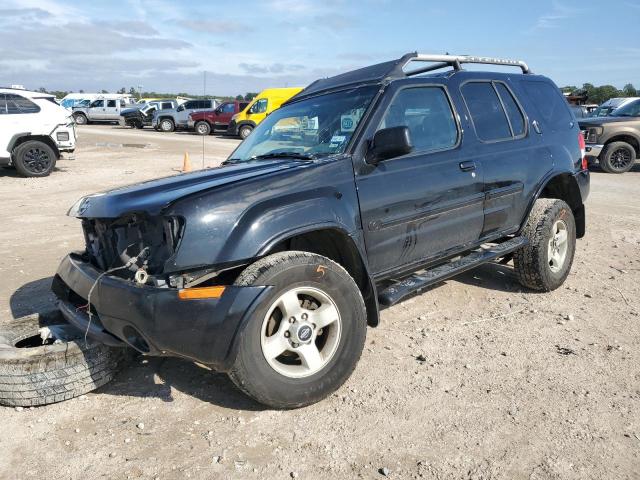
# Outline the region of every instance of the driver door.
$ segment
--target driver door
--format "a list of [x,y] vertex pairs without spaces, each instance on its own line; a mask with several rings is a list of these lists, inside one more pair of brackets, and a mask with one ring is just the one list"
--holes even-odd
[[374,274],[382,277],[424,263],[433,258],[478,241],[483,225],[483,178],[481,164],[461,152],[462,130],[450,96],[443,85],[414,84],[392,85],[387,93],[387,104],[382,106],[383,116],[371,119],[373,127],[366,135],[371,139],[376,131],[384,128],[408,126],[414,151],[406,155],[385,160],[374,166],[360,168],[356,177],[364,235],[370,267]]
[[90,120],[100,120],[104,118],[105,99],[100,99],[92,102],[90,106],[87,111],[87,115]]

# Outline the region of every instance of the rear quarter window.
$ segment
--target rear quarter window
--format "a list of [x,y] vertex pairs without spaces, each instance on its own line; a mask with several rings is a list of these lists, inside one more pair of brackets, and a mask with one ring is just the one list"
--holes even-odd
[[544,124],[553,130],[563,130],[570,129],[573,118],[568,105],[557,87],[548,82],[537,80],[523,80],[521,84],[524,90],[529,97],[531,102],[541,118]]
[[40,111],[40,107],[36,104],[30,100],[26,98],[16,94],[6,94],[5,98],[6,100],[6,113],[13,114],[20,114],[37,113]]

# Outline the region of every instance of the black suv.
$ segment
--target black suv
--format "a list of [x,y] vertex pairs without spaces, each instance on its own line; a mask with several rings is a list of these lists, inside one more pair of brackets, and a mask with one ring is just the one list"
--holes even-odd
[[[258,401],[277,408],[293,408],[316,402],[338,388],[351,374],[363,350],[367,325],[377,326],[380,306],[388,306],[458,273],[493,260],[511,260],[521,284],[537,291],[558,289],[570,272],[577,239],[585,235],[585,201],[590,187],[579,127],[557,87],[547,78],[532,74],[524,62],[462,56],[409,54],[399,59],[316,81],[265,119],[219,168],[160,179],[79,200],[68,213],[82,220],[87,250],[64,257],[52,285],[65,318],[108,345],[128,345],[146,354],[187,357],[228,373],[239,388]],[[461,68],[466,62],[516,66],[522,73],[471,72]]]

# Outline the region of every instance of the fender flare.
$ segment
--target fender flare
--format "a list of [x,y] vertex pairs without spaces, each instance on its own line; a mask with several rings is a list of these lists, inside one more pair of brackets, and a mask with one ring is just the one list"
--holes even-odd
[[564,199],[572,210],[576,219],[578,238],[581,238],[584,234],[585,224],[584,226],[585,219],[584,206],[579,186],[574,176],[575,172],[563,171],[550,171],[545,176],[536,190],[527,207],[526,212],[518,229],[517,233],[520,234],[527,222],[532,209],[535,203],[541,196],[544,191],[554,179],[559,178],[567,179],[570,186],[570,195],[573,199]]

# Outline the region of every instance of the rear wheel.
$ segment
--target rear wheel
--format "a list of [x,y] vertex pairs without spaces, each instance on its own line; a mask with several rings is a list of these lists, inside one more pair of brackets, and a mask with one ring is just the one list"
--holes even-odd
[[89,123],[87,118],[86,115],[82,114],[83,113],[73,114],[76,124],[80,125],[84,125]]
[[245,125],[241,126],[238,133],[241,139],[243,139],[243,140],[248,137],[251,133],[253,129],[254,128],[249,125]]
[[14,150],[13,157],[13,163],[17,171],[22,175],[28,177],[41,177],[48,176],[54,168],[56,163],[57,157],[53,149],[45,143],[37,140],[30,140],[21,144]]
[[529,241],[528,245],[516,251],[513,257],[515,270],[522,285],[535,290],[544,291],[551,291],[562,285],[570,272],[575,252],[576,236],[575,220],[571,209],[564,201],[555,199],[538,199],[534,205],[522,233]]
[[624,173],[630,170],[634,166],[637,153],[633,146],[625,142],[614,142],[606,146],[600,157],[600,164],[603,170],[609,173]]
[[200,121],[195,124],[195,131],[197,134],[205,136],[210,134],[211,130],[211,128],[208,122],[204,121]]
[[366,333],[366,311],[360,291],[351,276],[339,265],[325,257],[305,252],[291,251],[276,254],[263,258],[247,268],[236,281],[236,285],[273,285],[272,289],[263,300],[239,336],[238,353],[229,375],[236,385],[247,394],[259,402],[275,408],[296,408],[314,403],[324,398],[341,386],[350,376],[362,352]]
[[166,118],[161,120],[160,125],[160,130],[164,132],[171,132],[175,130],[175,125],[172,119]]
[[143,129],[144,127],[143,123],[140,121],[136,121],[133,126],[137,129]]

